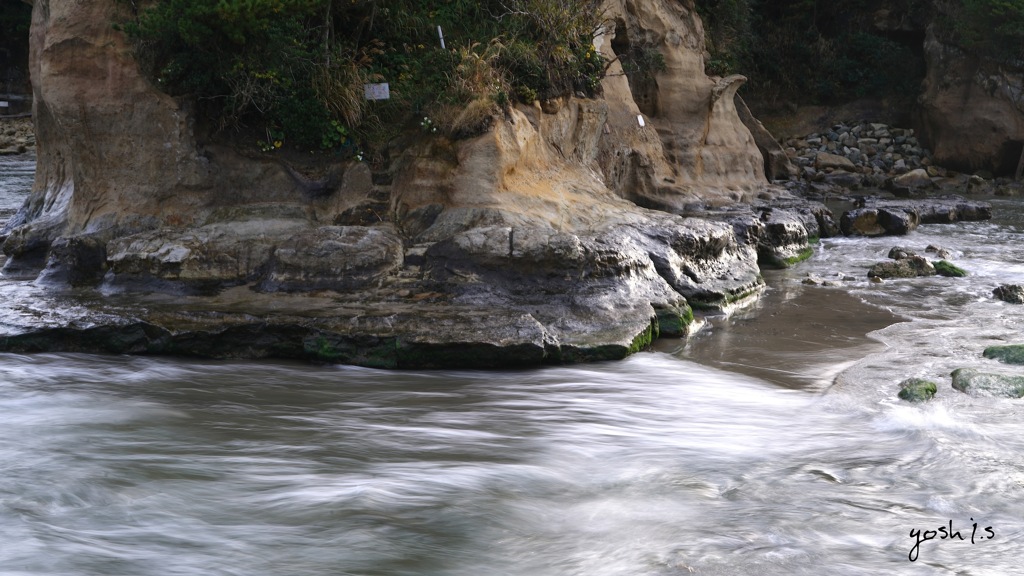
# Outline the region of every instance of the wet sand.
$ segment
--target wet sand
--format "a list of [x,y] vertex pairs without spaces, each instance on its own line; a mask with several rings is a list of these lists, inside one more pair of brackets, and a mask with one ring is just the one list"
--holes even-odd
[[904,319],[850,295],[842,288],[804,285],[799,282],[803,275],[798,269],[765,273],[769,288],[758,301],[728,317],[712,316],[706,318],[708,324],[687,342],[659,341],[655,348],[704,365],[757,377],[787,388],[822,390],[830,386],[839,373],[870,354],[883,350],[885,345],[867,335]]

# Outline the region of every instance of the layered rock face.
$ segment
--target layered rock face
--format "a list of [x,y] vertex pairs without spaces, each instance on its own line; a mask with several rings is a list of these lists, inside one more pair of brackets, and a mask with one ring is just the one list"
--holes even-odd
[[[801,219],[775,216],[748,225],[683,217],[692,204],[719,205],[751,197],[765,186],[762,155],[735,111],[734,94],[743,78],[710,79],[703,74],[701,25],[690,2],[614,0],[607,7],[620,25],[595,41],[608,57],[627,34],[663,53],[666,66],[638,96],[613,64],[601,99],[567,98],[508,110],[485,135],[461,141],[424,133],[408,137],[391,167],[379,173],[351,160],[334,166],[316,183],[271,156],[248,157],[197,138],[189,110],[141,77],[123,37],[110,26],[120,4],[114,1],[36,0],[31,38],[40,170],[30,199],[5,230],[6,275],[19,274],[50,284],[101,287],[104,294],[132,295],[97,327],[57,326],[49,339],[17,326],[0,341],[0,348],[12,350],[60,349],[184,353],[217,356],[286,356],[394,367],[514,364],[622,357],[660,335],[686,335],[694,306],[725,309],[761,290],[758,254],[785,261],[821,232],[802,229]],[[181,302],[142,303],[148,292],[180,293]],[[784,239],[781,253],[763,245],[772,234]]]
[[[601,141],[601,163],[608,185],[621,195],[644,205],[678,212],[689,202],[710,200],[733,201],[748,199],[765,184],[764,160],[749,130],[740,120],[735,103],[736,90],[745,82],[745,77],[709,78],[704,71],[704,30],[691,0],[607,0],[603,10],[613,24],[595,42],[603,56],[612,62],[602,86],[609,109],[608,119],[609,135]],[[630,81],[620,61],[631,50],[655,50],[664,60],[664,70],[640,71]]]
[[7,254],[18,260],[44,259],[48,245],[58,237],[93,233],[105,239],[161,226],[186,227],[200,224],[219,206],[263,202],[287,201],[301,195],[302,187],[283,167],[273,162],[245,159],[230,151],[210,146],[197,147],[191,112],[180,102],[164,94],[141,75],[123,34],[112,27],[126,5],[112,0],[85,3],[62,0],[38,0],[34,3],[30,53],[36,133],[39,142],[36,184],[30,200],[5,230],[19,239],[4,246]]
[[929,28],[924,47],[927,64],[927,73],[919,100],[919,121],[925,141],[931,146],[935,162],[946,167],[969,172],[985,170],[997,175],[1011,176],[1016,173],[1024,147],[1024,72],[983,64],[976,58],[956,47],[943,43],[936,37],[933,24]]

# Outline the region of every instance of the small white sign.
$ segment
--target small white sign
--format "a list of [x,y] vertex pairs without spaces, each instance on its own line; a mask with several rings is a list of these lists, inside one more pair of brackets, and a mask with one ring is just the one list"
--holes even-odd
[[638,123],[640,127],[644,127],[645,125],[645,121],[642,115],[638,115],[637,117]]
[[5,101],[0,101],[0,108],[5,108],[9,107],[9,102]]
[[364,95],[366,100],[385,100],[390,99],[389,83],[377,83],[375,84],[364,84]]

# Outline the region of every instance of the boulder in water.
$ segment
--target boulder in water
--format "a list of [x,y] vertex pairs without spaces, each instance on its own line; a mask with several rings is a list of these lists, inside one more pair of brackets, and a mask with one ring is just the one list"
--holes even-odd
[[869,269],[868,276],[872,278],[912,278],[920,276],[931,276],[936,274],[935,267],[925,258],[917,255],[893,261],[880,262],[874,265]]
[[993,294],[999,299],[1006,302],[1016,304],[1024,304],[1024,285],[1014,284],[1006,284],[1000,286],[993,290]]
[[992,396],[999,396],[1011,398],[1019,398],[1024,396],[1024,376],[1009,376],[991,373],[985,373],[969,368],[960,368],[952,372],[952,387],[957,390],[971,395]]
[[900,384],[900,390],[897,396],[901,399],[910,402],[921,402],[929,400],[934,396],[937,390],[937,385],[933,382],[919,378],[911,378],[904,381]]
[[968,275],[966,271],[945,260],[941,260],[933,263],[936,273],[941,276],[948,277],[964,277]]
[[844,235],[876,236],[887,235],[904,235],[917,228],[920,221],[918,213],[900,208],[885,208],[865,207],[848,211],[843,214],[840,220],[840,228]]
[[990,346],[983,351],[983,356],[986,358],[994,359],[1007,364],[1024,364],[1024,344],[1015,344],[1013,345]]
[[900,260],[905,259],[912,257],[916,255],[916,253],[910,249],[905,247],[893,247],[888,254],[888,258],[896,260]]

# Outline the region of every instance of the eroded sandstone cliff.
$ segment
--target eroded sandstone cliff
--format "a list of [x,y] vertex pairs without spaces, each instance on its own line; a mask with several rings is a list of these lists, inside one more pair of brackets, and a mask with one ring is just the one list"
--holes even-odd
[[[733,96],[743,77],[708,78],[704,72],[701,24],[689,0],[608,0],[613,25],[594,42],[609,59],[617,46],[640,39],[664,55],[665,67],[636,95],[614,62],[598,99],[569,98],[507,110],[484,135],[458,141],[427,133],[407,136],[390,167],[373,175],[365,164],[348,161],[332,166],[324,179],[314,183],[272,156],[248,156],[197,136],[191,110],[140,75],[124,37],[110,26],[122,4],[112,1],[35,0],[32,36],[32,62],[40,165],[31,198],[5,229],[6,274],[32,278],[55,285],[101,286],[104,294],[166,292],[208,295],[186,298],[171,308],[135,305],[120,308],[118,326],[129,326],[131,334],[65,327],[59,340],[71,349],[255,356],[280,355],[389,366],[525,363],[623,356],[659,335],[686,335],[693,306],[725,308],[763,287],[757,265],[759,238],[734,232],[735,222],[699,220],[680,215],[696,205],[700,210],[752,197],[766,187],[762,156],[737,114]],[[787,224],[787,250],[797,250],[819,232],[812,216],[809,232],[799,218]],[[30,349],[40,339],[16,330],[2,341],[4,349]],[[294,300],[311,291],[322,291],[303,306]],[[248,339],[245,345],[227,346],[231,334]],[[230,305],[215,295],[232,287]],[[753,215],[745,232],[762,226]]]

